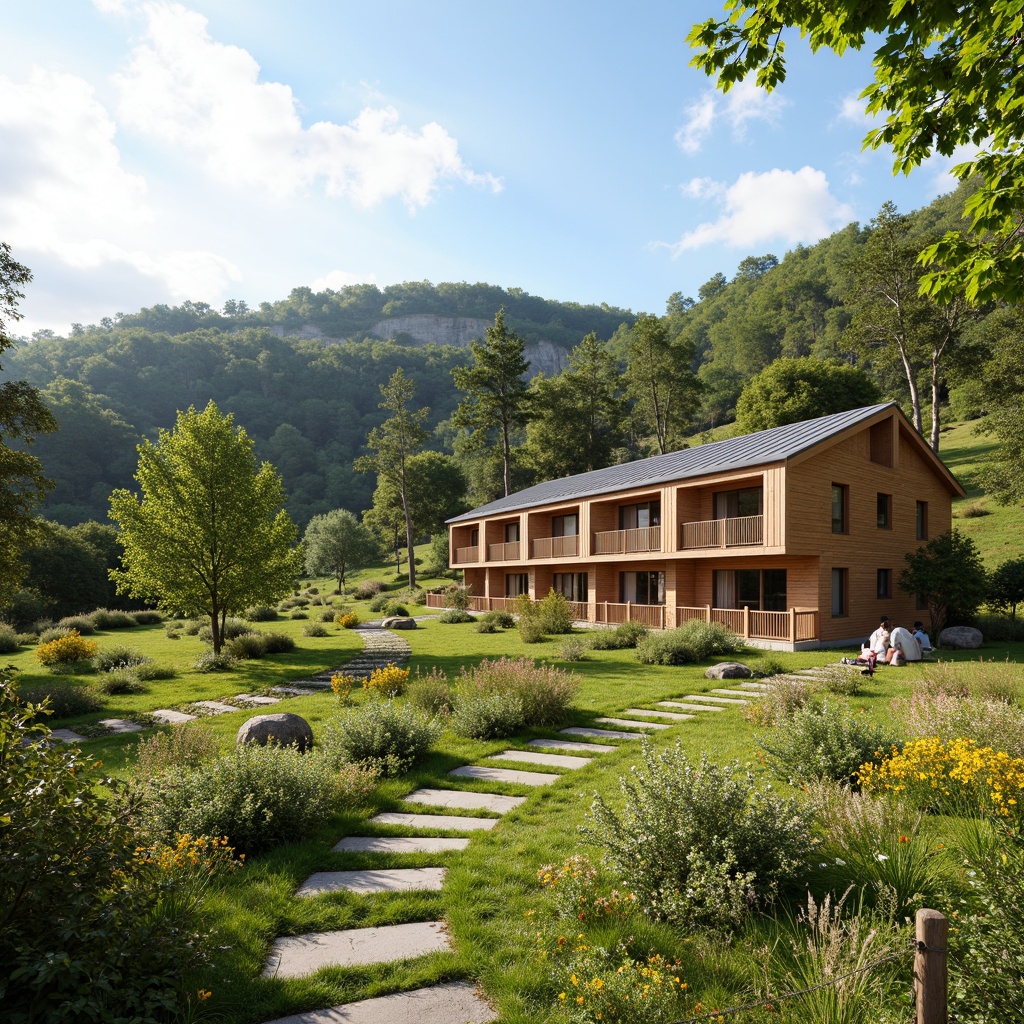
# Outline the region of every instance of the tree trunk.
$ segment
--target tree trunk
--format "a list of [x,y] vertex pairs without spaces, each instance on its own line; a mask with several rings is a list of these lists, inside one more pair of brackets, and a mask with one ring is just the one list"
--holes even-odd
[[505,497],[511,493],[511,461],[508,423],[503,421],[502,428],[503,460],[503,480]]
[[214,654],[220,654],[222,643],[222,633],[220,625],[220,615],[215,601],[211,613],[211,636]]

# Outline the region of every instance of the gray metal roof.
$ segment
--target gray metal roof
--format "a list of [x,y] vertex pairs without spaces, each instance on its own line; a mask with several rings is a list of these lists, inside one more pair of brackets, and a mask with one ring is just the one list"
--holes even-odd
[[667,482],[740,469],[788,459],[896,404],[891,402],[861,408],[720,441],[589,472],[543,482],[496,500],[447,521],[454,523],[502,513],[509,513],[529,507],[549,505],[602,494],[651,486]]

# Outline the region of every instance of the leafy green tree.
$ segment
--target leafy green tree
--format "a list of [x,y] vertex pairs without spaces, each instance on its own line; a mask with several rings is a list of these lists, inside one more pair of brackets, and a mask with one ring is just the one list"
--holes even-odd
[[962,182],[977,174],[982,188],[965,204],[973,238],[954,230],[926,249],[922,257],[937,269],[921,282],[925,291],[944,303],[963,293],[970,302],[997,299],[1014,302],[1024,297],[1024,276],[1020,272],[1024,249],[1024,65],[1019,59],[1024,0],[992,0],[982,13],[972,4],[913,4],[874,0],[840,5],[802,0],[728,0],[725,20],[710,19],[693,27],[687,39],[698,52],[691,62],[715,78],[723,91],[755,72],[758,85],[771,90],[786,78],[784,29],[796,27],[814,52],[825,47],[838,54],[863,47],[869,37],[882,36],[873,61],[874,79],[863,92],[868,113],[884,116],[885,124],[867,134],[866,147],[891,146],[895,156],[894,172],[907,173],[935,152],[951,157],[960,146],[979,146],[978,154],[954,168]]
[[649,314],[641,314],[633,326],[625,377],[628,396],[636,402],[634,411],[647,431],[654,436],[659,453],[663,454],[680,445],[684,428],[698,408],[700,386],[690,367],[691,352],[684,346],[670,342],[667,322]]
[[203,412],[179,412],[174,432],[160,431],[156,444],[145,440],[139,447],[139,464],[135,476],[141,495],[120,488],[111,495],[111,516],[120,529],[124,568],[110,573],[120,592],[155,601],[165,609],[210,617],[214,652],[221,652],[223,620],[249,606],[272,603],[291,590],[302,569],[295,526],[281,507],[285,497],[278,474],[268,462],[257,466],[250,437],[211,401]]
[[107,606],[111,585],[108,575],[109,567],[104,553],[91,543],[78,531],[58,524],[42,521],[44,536],[24,554],[28,570],[26,585],[38,592],[47,603],[47,614],[58,618]]
[[479,446],[486,445],[496,430],[502,455],[504,494],[512,492],[512,441],[514,432],[524,427],[530,418],[527,386],[524,379],[529,370],[529,363],[524,359],[524,340],[505,324],[505,311],[503,306],[495,316],[494,324],[487,328],[484,343],[473,342],[470,348],[475,361],[471,367],[453,369],[452,375],[457,387],[465,393],[454,418],[455,425],[468,429]]
[[[45,476],[39,460],[25,451],[12,448],[9,443],[31,444],[36,434],[54,431],[58,424],[40,399],[37,389],[20,380],[0,383],[0,607],[12,597],[25,573],[25,567],[21,559],[22,552],[42,535],[34,516],[34,509],[40,505],[52,484]],[[14,344],[8,333],[8,325],[22,317],[17,308],[17,300],[24,297],[19,288],[31,280],[31,271],[13,259],[9,244],[0,241],[0,355]]]
[[1009,610],[1011,620],[1015,620],[1017,605],[1024,602],[1024,559],[1017,558],[1004,561],[989,575],[990,591],[988,597],[989,604],[1001,610]]
[[989,587],[987,574],[977,547],[971,539],[955,529],[933,538],[914,552],[904,555],[908,566],[900,572],[899,587],[908,594],[915,595],[927,603],[933,635],[956,620],[966,620],[972,618],[986,598]]
[[743,433],[749,433],[874,404],[879,400],[878,389],[864,371],[846,364],[821,360],[813,357],[779,359],[751,380],[744,389],[737,404],[737,423]]
[[337,509],[325,514],[315,516],[307,526],[303,536],[303,546],[306,572],[310,575],[332,575],[337,577],[340,591],[344,591],[346,573],[373,563],[380,557],[380,550],[372,532],[347,510]]
[[360,471],[377,473],[379,487],[382,480],[386,481],[398,495],[405,527],[406,543],[409,554],[409,586],[414,589],[416,572],[414,556],[413,512],[410,494],[412,477],[409,468],[409,460],[417,453],[429,435],[423,425],[430,411],[426,408],[413,411],[409,406],[415,394],[415,385],[399,367],[386,385],[381,385],[383,400],[378,406],[393,414],[382,425],[371,430],[366,445],[374,453],[374,457],[364,456],[356,460],[355,466]]

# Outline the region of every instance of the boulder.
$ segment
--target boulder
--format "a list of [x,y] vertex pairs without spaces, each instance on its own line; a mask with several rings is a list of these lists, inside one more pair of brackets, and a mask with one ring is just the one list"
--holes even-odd
[[722,680],[740,678],[751,678],[754,674],[750,668],[740,663],[730,662],[717,664],[705,670],[705,677],[709,679],[715,679]]
[[975,649],[980,648],[983,642],[983,637],[981,632],[973,627],[959,626],[944,628],[939,634],[938,643],[940,647],[958,649]]
[[418,628],[415,619],[410,617],[392,616],[383,619],[381,624],[384,629],[400,629],[405,630]]
[[313,747],[313,734],[310,725],[300,716],[290,713],[273,713],[256,716],[247,720],[239,729],[235,744],[255,743],[263,746],[273,742],[284,746],[296,745],[301,753]]

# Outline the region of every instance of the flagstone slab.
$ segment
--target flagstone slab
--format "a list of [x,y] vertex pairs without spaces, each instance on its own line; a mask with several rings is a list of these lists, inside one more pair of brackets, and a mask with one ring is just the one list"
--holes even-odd
[[383,824],[401,826],[412,828],[425,828],[462,831],[492,829],[500,819],[444,815],[433,815],[398,812],[383,812],[370,819],[370,824]]
[[[570,727],[560,730],[560,734],[607,739],[634,740],[640,738],[641,734],[636,732],[628,732],[612,730],[605,730],[586,727]],[[630,724],[640,725],[643,723],[631,723]]]
[[305,880],[296,892],[296,896],[310,896],[339,891],[358,893],[373,893],[416,890],[439,891],[443,886],[446,869],[439,867],[423,867],[399,869],[372,869],[320,872],[315,873]]
[[555,774],[499,768],[475,765],[468,765],[450,771],[449,775],[480,780],[535,786],[547,785],[557,781],[562,776]]
[[696,717],[695,715],[649,709],[628,708],[622,713],[634,715],[651,717],[666,718],[679,721],[691,720]]
[[368,928],[309,933],[304,935],[278,938],[273,944],[264,972],[265,977],[291,978],[307,975],[325,966],[350,966],[374,964],[421,956],[450,948],[443,921],[432,921]]
[[296,696],[304,696],[312,694],[312,690],[309,686],[303,687],[281,685],[272,687],[271,688],[273,692],[278,692]]
[[748,699],[751,697],[751,692],[737,689],[716,688],[711,692],[718,695],[743,697],[741,698]]
[[121,719],[103,719],[97,723],[104,727],[110,732],[114,734],[122,734],[133,733],[143,731],[144,727],[138,723],[131,720]]
[[63,728],[61,729],[53,729],[50,733],[51,737],[66,743],[75,742],[82,742],[87,738],[69,729]]
[[597,723],[629,727],[647,730],[657,730],[671,728],[666,724],[647,722],[642,722],[633,720],[607,717],[603,717],[595,719]]
[[430,837],[421,836],[403,837],[359,837],[353,836],[342,839],[332,849],[337,852],[396,853],[400,854],[411,853],[431,853],[461,851],[467,847],[470,842],[470,838]]
[[532,747],[545,748],[556,750],[569,750],[584,751],[596,753],[606,753],[616,751],[617,747],[613,745],[567,741],[554,739],[542,739],[529,740],[527,745]]
[[542,765],[572,769],[576,769],[584,767],[590,763],[591,759],[577,756],[550,754],[532,751],[509,750],[502,753],[490,756],[487,760],[501,760]]
[[527,797],[517,797],[457,790],[422,788],[401,799],[409,802],[420,803],[429,805],[467,809],[481,809],[503,814],[524,803]]
[[266,1024],[486,1024],[497,1019],[496,1013],[469,982],[452,982],[421,989],[389,995],[276,1019]]
[[709,694],[692,694],[685,695],[683,699],[687,701],[705,702],[728,705],[740,705],[748,703],[746,699],[742,699],[716,696]]
[[242,710],[235,706],[212,700],[195,701],[193,706],[203,708],[215,714],[222,714]]
[[234,699],[250,705],[263,706],[269,706],[280,702],[281,698],[258,695],[242,694],[238,694]]
[[768,684],[760,682],[752,682],[749,681],[738,683],[740,690],[748,690],[764,692],[770,689]]
[[725,710],[722,706],[704,705],[665,700],[657,702],[659,706],[669,707],[679,709],[686,711],[701,712],[721,712]]
[[160,709],[149,713],[153,718],[164,724],[180,724],[195,720],[197,716],[169,709]]

